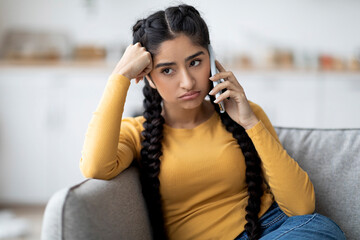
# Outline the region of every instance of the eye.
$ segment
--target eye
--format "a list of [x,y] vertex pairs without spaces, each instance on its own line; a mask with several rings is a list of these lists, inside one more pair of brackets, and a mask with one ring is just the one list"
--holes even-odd
[[166,75],[170,75],[173,71],[173,70],[169,68],[166,68],[161,71],[161,72],[165,74]]
[[200,64],[201,60],[193,60],[192,62],[191,60],[190,66],[198,66]]

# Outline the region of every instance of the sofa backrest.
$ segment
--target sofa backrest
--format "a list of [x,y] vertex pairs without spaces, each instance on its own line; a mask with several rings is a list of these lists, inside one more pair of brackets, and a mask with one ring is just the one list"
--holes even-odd
[[[60,240],[83,239],[151,239],[151,231],[139,180],[138,168],[130,167],[110,181],[90,179],[70,188],[64,189],[54,194],[47,205],[44,217],[42,232],[42,239]],[[349,240],[360,238],[360,200],[359,196],[360,170],[360,129],[334,129],[330,130],[275,127],[280,139],[286,150],[308,174],[315,187],[316,199],[316,211],[334,220],[342,229]]]
[[295,159],[299,164],[308,174],[315,188],[316,200],[316,212],[320,213],[334,220],[342,229],[345,233],[348,239],[359,239],[360,235],[360,185],[360,129],[309,129],[293,128],[275,127],[281,142],[289,155]]

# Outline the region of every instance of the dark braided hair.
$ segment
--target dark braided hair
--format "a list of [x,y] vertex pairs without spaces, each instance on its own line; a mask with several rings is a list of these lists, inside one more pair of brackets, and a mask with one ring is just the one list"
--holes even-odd
[[[149,85],[149,80],[145,78],[145,85],[143,89],[144,98],[144,118],[145,118],[142,144],[140,168],[141,178],[143,193],[147,206],[152,227],[154,239],[167,239],[161,202],[160,183],[158,176],[160,172],[160,158],[162,154],[163,125],[165,121],[161,114],[162,108],[162,99],[158,92]],[[175,7],[170,7],[163,11],[159,11],[154,13],[145,19],[138,20],[133,27],[133,44],[140,42],[153,56],[157,54],[157,50],[162,42],[176,38],[180,34],[184,34],[190,38],[194,43],[207,49],[210,42],[208,29],[206,23],[194,7],[183,4]],[[247,222],[245,229],[248,233],[250,239],[258,239],[261,232],[258,216],[260,209],[263,179],[260,164],[260,159],[251,140],[246,133],[244,129],[230,118],[226,113],[220,114],[217,105],[213,104],[227,130],[233,134],[233,136],[237,141],[245,157],[246,169],[246,181],[248,185],[248,192],[249,198],[245,218]],[[212,102],[214,97],[210,96]]]
[[150,218],[153,230],[153,235],[154,239],[166,239],[166,232],[164,226],[163,212],[161,206],[161,197],[159,192],[160,182],[158,178],[160,170],[160,161],[159,159],[162,154],[162,144],[164,119],[161,114],[162,109],[161,104],[162,99],[156,90],[150,87],[148,82],[145,80],[145,86],[143,89],[143,93],[145,97],[143,104],[145,109],[143,115],[146,120],[143,125],[145,130],[142,133],[144,140],[142,141],[141,160],[141,164],[140,173],[143,192],[148,208]]
[[247,221],[245,228],[249,235],[250,239],[259,239],[261,232],[259,221],[258,214],[260,210],[261,201],[261,197],[263,194],[263,187],[262,189],[263,179],[261,165],[261,161],[253,144],[250,138],[245,131],[245,129],[230,118],[230,116],[226,113],[220,113],[219,105],[214,103],[215,97],[209,94],[210,101],[214,106],[216,110],[219,114],[222,122],[225,126],[227,131],[231,132],[233,136],[237,141],[242,151],[245,158],[246,170],[246,182],[248,186],[248,195],[249,195],[247,207],[245,209],[247,213],[245,217]]

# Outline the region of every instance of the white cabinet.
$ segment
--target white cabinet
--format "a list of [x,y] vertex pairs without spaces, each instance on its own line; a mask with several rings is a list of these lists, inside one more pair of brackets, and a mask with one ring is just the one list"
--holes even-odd
[[360,73],[337,73],[315,72],[268,72],[260,73],[239,71],[235,71],[238,80],[244,88],[248,98],[261,106],[265,111],[274,125],[280,126],[297,127],[339,128],[360,128]]
[[[108,76],[112,69],[104,68],[96,69],[78,68],[0,68],[0,203],[45,203],[56,190],[75,184],[83,180],[79,167],[79,162],[87,126],[99,102],[106,84]],[[142,101],[141,84],[135,85],[130,88],[128,95],[128,102],[125,107],[124,116],[130,116],[135,112],[141,111]]]
[[340,77],[335,75],[327,75],[322,79],[321,83],[321,88],[319,92],[319,99],[321,106],[318,110],[318,124],[328,127],[336,126],[337,127],[360,127],[360,75],[349,75]]
[[27,74],[20,74],[13,75],[7,75],[6,77],[2,74],[0,79],[0,201],[10,201],[14,200],[25,201],[37,201],[46,198],[46,177],[47,173],[46,168],[47,163],[46,160],[47,156],[46,145],[47,138],[46,133],[46,122],[47,118],[45,109],[47,105],[46,87],[44,79],[32,79]]
[[[84,139],[88,124],[99,102],[112,68],[36,67],[1,67],[0,72],[0,203],[46,203],[51,194],[64,187],[72,185],[84,180],[79,169],[79,162]],[[281,126],[308,127],[360,127],[360,74],[329,74],[321,73],[267,72],[260,73],[252,72],[235,71],[237,78],[244,88],[249,99],[262,106],[274,125]],[[142,111],[142,83],[138,84],[131,84],[124,111],[124,116],[131,116]]]
[[55,191],[65,186],[80,182],[83,178],[79,169],[79,162],[81,155],[81,151],[88,122],[90,121],[92,112],[94,111],[100,98],[107,79],[107,72],[93,73],[79,73],[75,71],[71,71],[65,74],[63,73],[53,73],[47,80],[47,91],[48,104],[45,109],[47,116],[47,127],[44,133],[47,137],[47,177],[48,181],[47,194],[48,196]]

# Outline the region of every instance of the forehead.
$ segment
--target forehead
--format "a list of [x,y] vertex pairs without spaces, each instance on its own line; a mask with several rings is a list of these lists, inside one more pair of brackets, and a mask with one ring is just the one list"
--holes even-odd
[[203,47],[193,43],[193,42],[190,38],[185,35],[181,34],[175,38],[170,40],[165,41],[161,43],[156,54],[153,59],[155,63],[157,62],[183,60],[187,57],[201,50],[205,52],[208,52]]

